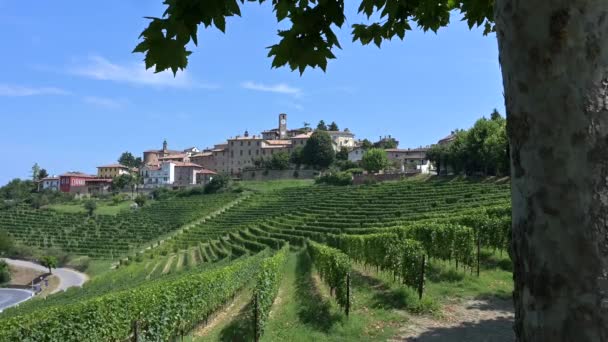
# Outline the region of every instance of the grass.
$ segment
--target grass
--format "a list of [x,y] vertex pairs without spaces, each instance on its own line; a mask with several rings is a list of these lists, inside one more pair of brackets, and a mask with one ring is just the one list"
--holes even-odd
[[281,179],[283,180],[261,181],[241,181],[240,183],[245,189],[262,192],[269,191],[286,188],[297,187],[301,187],[310,186],[314,184],[314,180],[310,179]]
[[[120,212],[129,210],[132,201],[125,201],[115,204],[110,201],[97,201],[97,209],[95,210],[95,214],[102,215],[115,215]],[[69,203],[59,204],[55,204],[49,205],[44,208],[46,208],[60,212],[67,213],[86,213],[86,209],[84,207],[82,203],[76,202],[71,202]]]
[[307,253],[301,252],[290,256],[280,292],[282,297],[279,305],[274,307],[262,341],[358,341],[385,340],[394,335],[397,329],[403,322],[404,316],[395,311],[376,304],[375,296],[376,290],[361,278],[354,275],[352,281],[353,307],[350,316],[346,317],[342,310],[329,295],[329,289],[319,281]]

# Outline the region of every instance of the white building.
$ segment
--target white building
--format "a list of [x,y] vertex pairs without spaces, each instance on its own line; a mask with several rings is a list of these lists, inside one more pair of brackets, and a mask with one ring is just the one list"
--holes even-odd
[[347,129],[343,131],[327,131],[332,140],[334,151],[340,151],[344,146],[348,149],[352,149],[352,148],[356,147],[356,142],[354,138],[355,135]]
[[175,163],[171,162],[164,162],[158,165],[146,165],[142,167],[140,172],[143,178],[143,188],[154,188],[167,186],[173,184],[175,179]]
[[426,155],[429,147],[419,147],[421,148],[405,149],[386,149],[387,157],[390,161],[396,161],[401,167],[401,171],[406,171],[419,170],[421,173],[426,174],[430,173],[431,164]]
[[40,180],[38,184],[38,191],[49,190],[55,191],[59,190],[60,182],[60,181],[59,177],[53,177],[55,176],[51,177],[47,177]]
[[348,160],[355,163],[360,162],[365,151],[362,147],[358,147],[351,150],[348,155]]

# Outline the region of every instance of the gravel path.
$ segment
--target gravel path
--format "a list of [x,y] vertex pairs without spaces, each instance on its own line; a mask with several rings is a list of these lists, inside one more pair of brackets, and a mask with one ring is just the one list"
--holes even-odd
[[[59,286],[52,293],[63,291],[71,287],[80,287],[88,280],[88,276],[86,274],[67,268],[55,268],[52,273],[58,277],[60,281]],[[43,266],[29,261],[19,260],[4,258],[3,260],[9,264],[18,267],[29,268],[40,271],[44,272],[48,272],[47,268]]]
[[515,340],[514,333],[512,327],[514,315],[512,301],[493,298],[482,300],[469,300],[445,305],[442,310],[444,316],[440,319],[424,316],[410,316],[406,326],[402,328],[399,336],[394,341],[439,342],[447,341],[486,342],[510,342]]

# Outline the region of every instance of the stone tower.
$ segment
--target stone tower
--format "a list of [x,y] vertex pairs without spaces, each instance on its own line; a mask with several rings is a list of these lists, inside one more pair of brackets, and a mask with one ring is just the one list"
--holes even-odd
[[279,139],[283,139],[287,138],[287,121],[286,123],[287,118],[287,114],[282,113],[280,114],[279,115]]

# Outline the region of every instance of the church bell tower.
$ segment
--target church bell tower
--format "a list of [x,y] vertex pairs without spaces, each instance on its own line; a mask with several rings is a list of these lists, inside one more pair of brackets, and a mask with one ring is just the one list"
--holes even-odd
[[279,115],[279,139],[283,139],[287,138],[287,121],[286,123],[287,118],[287,114],[282,113],[280,114]]

